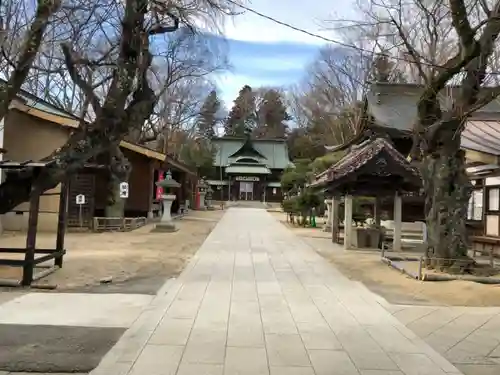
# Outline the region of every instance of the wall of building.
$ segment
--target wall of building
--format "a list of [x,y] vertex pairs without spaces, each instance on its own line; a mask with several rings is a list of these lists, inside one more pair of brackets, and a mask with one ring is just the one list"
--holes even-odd
[[153,174],[153,167],[151,163],[151,160],[143,155],[122,148],[122,152],[132,165],[132,170],[129,177],[129,197],[126,201],[125,208],[126,216],[143,216],[147,217],[152,201],[152,187],[154,175]]
[[283,198],[282,191],[280,187],[271,187],[267,186],[266,189],[266,201],[269,202],[282,202]]
[[[270,187],[266,184],[270,182],[280,183],[283,171],[281,170],[273,169],[271,175],[263,176],[259,176],[259,181],[254,182],[254,189],[253,200],[259,201],[263,201],[265,190],[266,201],[273,202],[281,202],[283,197],[280,187]],[[230,200],[240,200],[240,186],[239,181],[235,181],[235,176],[228,176],[222,168],[222,175],[219,167],[216,167],[213,174],[211,179],[218,181],[222,178],[223,183],[227,183],[231,178],[230,193]],[[214,200],[228,200],[228,185],[222,185],[220,190],[215,184],[212,188],[214,190],[213,197]]]
[[[37,161],[48,155],[67,141],[69,134],[69,129],[54,123],[42,120],[16,110],[10,110],[4,121],[4,147],[7,151],[4,157],[5,160],[20,161],[32,160]],[[51,195],[49,196],[42,196],[40,202],[40,211],[38,222],[38,227],[40,231],[55,231],[57,228],[57,222],[59,203],[59,195]],[[29,203],[23,203],[10,212],[2,216],[2,225],[4,230],[10,230],[14,231],[27,229],[28,219]],[[46,193],[56,193],[60,192],[60,186],[59,186]]]

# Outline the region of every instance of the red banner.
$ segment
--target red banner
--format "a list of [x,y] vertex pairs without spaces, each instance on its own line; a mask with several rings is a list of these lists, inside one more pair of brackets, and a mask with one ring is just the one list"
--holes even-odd
[[[161,199],[161,197],[163,193],[163,188],[157,186],[156,191],[156,198],[157,200]],[[157,181],[159,182],[163,180],[164,180],[164,171],[159,170],[158,173],[158,179]]]

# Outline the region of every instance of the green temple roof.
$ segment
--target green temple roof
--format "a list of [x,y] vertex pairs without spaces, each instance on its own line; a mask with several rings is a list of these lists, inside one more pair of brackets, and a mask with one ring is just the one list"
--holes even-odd
[[263,164],[272,169],[285,169],[292,163],[289,159],[288,150],[285,140],[279,139],[263,139],[247,140],[246,138],[228,137],[222,137],[214,140],[213,142],[217,150],[214,162],[214,166],[221,167],[227,167],[231,164],[243,159],[247,161],[252,160],[257,164]]

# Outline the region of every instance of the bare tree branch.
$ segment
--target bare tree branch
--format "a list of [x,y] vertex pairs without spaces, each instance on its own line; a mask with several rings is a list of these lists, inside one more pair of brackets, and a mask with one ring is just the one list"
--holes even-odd
[[71,46],[67,43],[62,43],[61,48],[65,58],[65,63],[69,74],[74,83],[82,89],[88,100],[92,106],[95,112],[99,112],[101,108],[99,100],[92,87],[92,86],[85,81],[76,70],[76,64],[75,59],[71,50]]
[[60,0],[39,0],[35,16],[28,32],[21,52],[15,64],[15,67],[6,85],[0,88],[0,119],[6,116],[10,103],[16,96],[27,77],[30,69],[39,49],[45,31],[49,22],[50,18],[60,6]]

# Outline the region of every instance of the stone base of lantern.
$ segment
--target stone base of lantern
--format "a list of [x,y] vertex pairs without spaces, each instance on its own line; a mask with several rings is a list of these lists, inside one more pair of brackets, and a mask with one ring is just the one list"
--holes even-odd
[[163,212],[161,220],[152,230],[152,232],[159,232],[168,233],[175,232],[179,229],[175,225],[171,217],[170,212],[172,203],[176,198],[176,196],[171,194],[165,194],[160,198],[162,198],[163,208]]
[[164,233],[170,233],[175,232],[179,230],[175,225],[173,222],[169,223],[163,222],[159,222],[161,223],[156,224],[154,228],[153,228],[151,232]]

